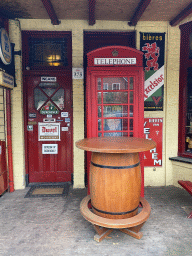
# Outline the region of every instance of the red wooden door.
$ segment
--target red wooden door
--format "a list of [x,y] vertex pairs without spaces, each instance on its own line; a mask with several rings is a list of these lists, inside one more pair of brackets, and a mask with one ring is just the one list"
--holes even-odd
[[26,149],[27,163],[29,179],[29,183],[36,182],[64,182],[71,181],[72,167],[72,111],[71,78],[70,74],[66,75],[49,72],[49,76],[35,75],[25,76],[26,96],[26,111],[25,115],[26,121],[26,138],[27,142]]

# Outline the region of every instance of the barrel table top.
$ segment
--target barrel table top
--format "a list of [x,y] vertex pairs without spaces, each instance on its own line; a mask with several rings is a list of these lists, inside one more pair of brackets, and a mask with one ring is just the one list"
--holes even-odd
[[88,151],[106,153],[131,153],[142,152],[147,151],[156,147],[156,142],[142,138],[130,137],[96,137],[94,138],[87,138],[80,140],[76,142],[76,146],[81,149]]

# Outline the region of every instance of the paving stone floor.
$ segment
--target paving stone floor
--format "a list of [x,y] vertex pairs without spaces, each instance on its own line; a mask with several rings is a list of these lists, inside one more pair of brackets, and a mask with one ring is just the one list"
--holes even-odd
[[187,219],[187,213],[184,211],[192,207],[192,197],[184,189],[171,186],[167,187],[145,187],[145,197],[150,204],[152,209],[150,217],[142,228],[143,236],[140,241],[115,229],[108,237],[98,244],[94,239],[95,232],[91,224],[84,219],[80,213],[79,206],[82,199],[86,194],[86,189],[73,189],[71,186],[69,194],[66,198],[62,197],[38,198],[23,198],[29,189],[19,190],[12,193],[6,193],[0,197],[0,255],[7,256],[37,256],[41,255],[46,256],[69,255],[90,255],[111,256],[115,255],[122,256],[173,256],[192,256],[192,219]]

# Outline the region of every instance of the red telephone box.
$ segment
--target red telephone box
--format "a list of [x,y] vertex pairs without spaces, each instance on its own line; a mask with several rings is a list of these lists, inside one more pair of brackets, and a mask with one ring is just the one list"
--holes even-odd
[[[108,46],[91,51],[87,55],[87,69],[86,102],[86,113],[87,135],[88,138],[94,137],[113,136],[137,137],[144,138],[144,80],[143,57],[143,53],[140,51],[132,48],[121,46]],[[142,186],[141,191],[141,196],[144,196],[144,168],[141,153],[140,157],[141,159]],[[91,155],[90,151],[87,154],[87,178],[89,175],[89,170]]]

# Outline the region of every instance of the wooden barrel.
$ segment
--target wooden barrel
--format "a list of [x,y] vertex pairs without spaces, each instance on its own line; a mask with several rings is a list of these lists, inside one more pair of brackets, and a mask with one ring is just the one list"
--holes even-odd
[[141,174],[139,157],[138,153],[119,153],[115,154],[111,153],[99,153],[93,152],[92,155],[90,169],[90,190],[92,209],[94,213],[98,215],[106,218],[115,219],[119,219],[128,218],[136,215],[137,214],[140,201],[141,183]]

